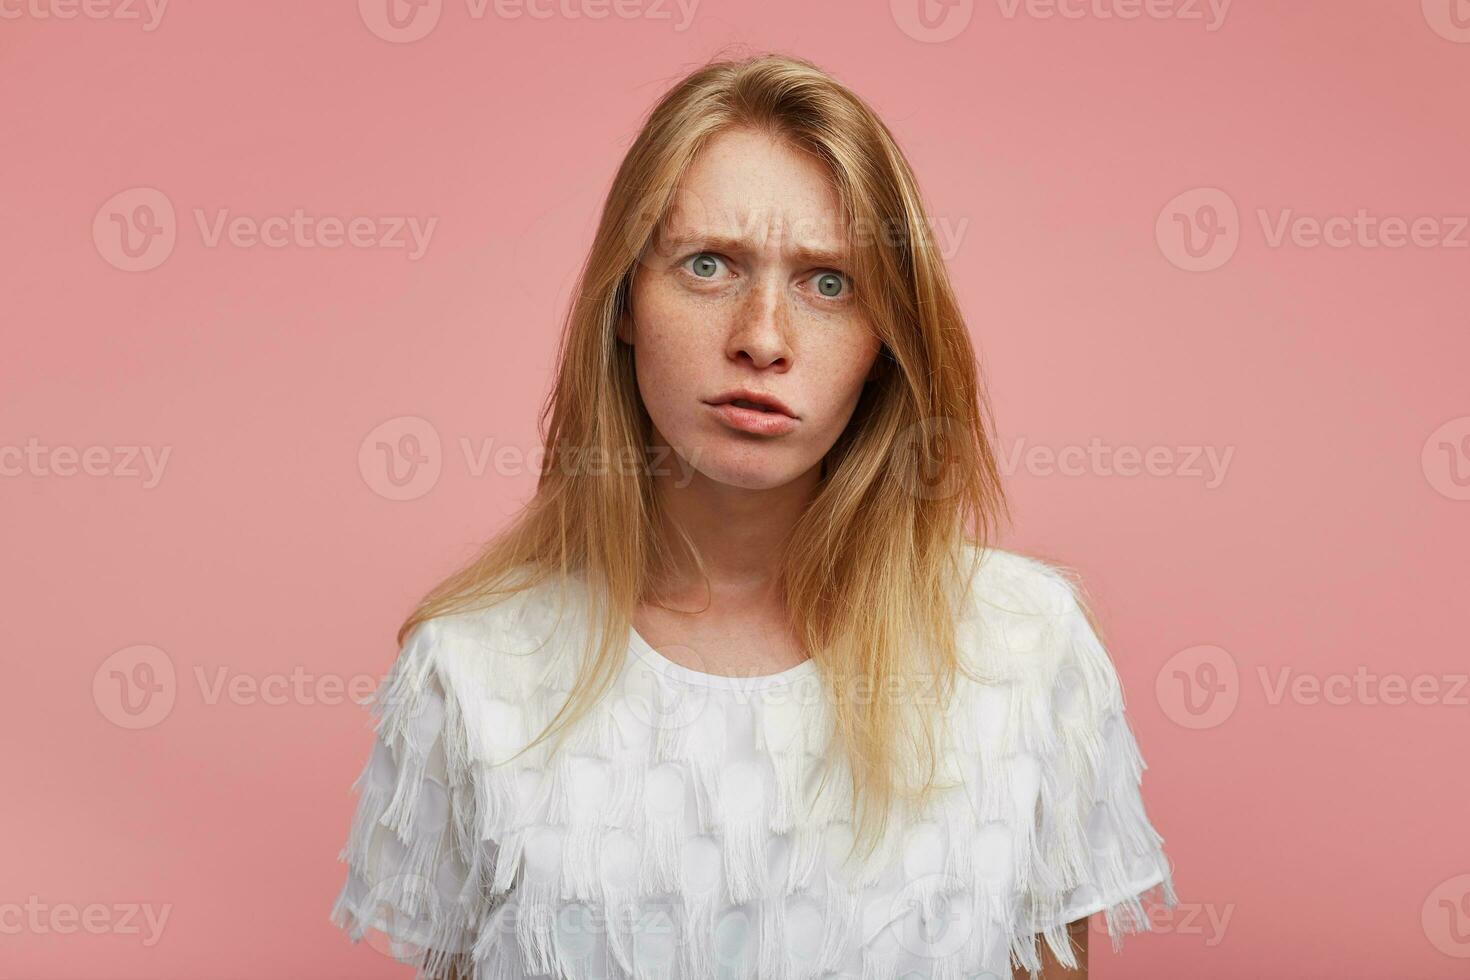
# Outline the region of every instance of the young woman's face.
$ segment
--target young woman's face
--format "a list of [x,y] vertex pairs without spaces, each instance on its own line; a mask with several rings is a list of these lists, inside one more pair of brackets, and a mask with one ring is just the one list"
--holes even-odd
[[[858,310],[846,260],[840,202],[820,162],[762,134],[743,129],[723,133],[706,146],[685,175],[664,236],[649,248],[636,271],[631,291],[632,329],[620,328],[619,338],[634,345],[637,381],[658,438],[707,479],[752,490],[783,486],[815,468],[847,425],[881,344]],[[777,401],[785,410],[763,411],[729,403],[742,391]]]

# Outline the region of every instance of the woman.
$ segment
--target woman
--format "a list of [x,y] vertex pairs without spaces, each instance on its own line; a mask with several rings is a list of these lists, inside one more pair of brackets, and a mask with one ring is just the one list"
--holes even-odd
[[1148,927],[1145,905],[1175,905],[1170,868],[1138,795],[1142,762],[1125,716],[1118,678],[1071,581],[1059,568],[987,545],[1005,508],[973,348],[932,239],[914,177],[888,130],[862,101],[807,61],[776,56],[710,64],[687,77],[658,104],[617,172],[569,318],[545,431],[547,466],[527,510],[470,565],[434,589],[400,630],[401,653],[376,697],[377,735],[344,857],[350,869],[332,918],[355,938],[374,927],[425,977],[920,977],[1085,976],[1086,916],[1105,909],[1111,937]]

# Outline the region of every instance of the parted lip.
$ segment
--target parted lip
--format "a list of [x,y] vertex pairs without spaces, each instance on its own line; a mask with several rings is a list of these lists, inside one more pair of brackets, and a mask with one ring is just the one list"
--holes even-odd
[[717,405],[743,401],[758,405],[795,419],[800,418],[778,399],[770,395],[743,388],[728,390],[708,400],[706,404]]

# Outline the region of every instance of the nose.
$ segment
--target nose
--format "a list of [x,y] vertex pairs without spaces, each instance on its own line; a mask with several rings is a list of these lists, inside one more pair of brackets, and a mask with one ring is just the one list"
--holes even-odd
[[790,310],[780,284],[767,276],[759,285],[751,289],[737,313],[727,346],[727,356],[735,360],[748,359],[752,366],[761,369],[772,367],[783,369],[789,366],[791,354],[789,339]]

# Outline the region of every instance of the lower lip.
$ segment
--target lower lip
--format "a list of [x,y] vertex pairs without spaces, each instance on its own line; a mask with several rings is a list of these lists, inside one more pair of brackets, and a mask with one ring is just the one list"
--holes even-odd
[[724,403],[710,406],[719,418],[729,427],[741,431],[759,435],[779,435],[792,431],[796,426],[798,420],[779,412],[769,412],[741,407],[730,403]]

